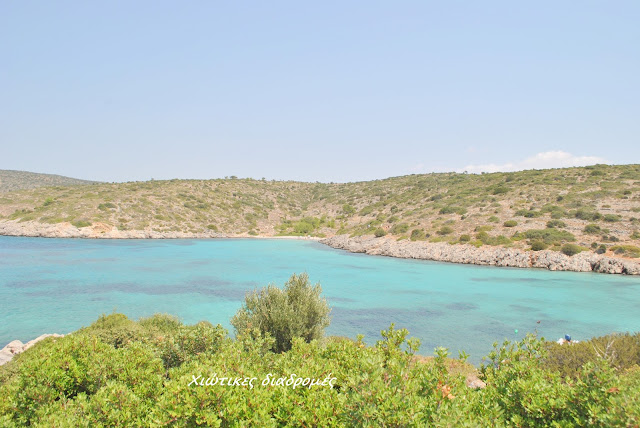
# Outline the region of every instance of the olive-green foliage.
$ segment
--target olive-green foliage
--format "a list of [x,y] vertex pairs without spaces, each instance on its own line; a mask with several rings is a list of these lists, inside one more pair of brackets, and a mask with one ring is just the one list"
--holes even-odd
[[[135,399],[125,405],[126,419],[131,422],[142,420],[153,406],[164,376],[164,370],[161,360],[154,355],[153,351],[140,342],[135,342],[124,348],[117,349],[89,335],[74,334],[57,340],[48,340],[21,355],[13,364],[18,364],[16,373],[0,386],[0,396],[5,397],[0,402],[0,426],[22,426],[38,420],[44,426],[55,426],[66,418],[72,419],[79,416],[78,421],[86,420],[83,425],[94,423],[111,424],[113,415],[108,402],[116,403],[120,401],[113,388],[118,385],[127,391],[125,395]],[[58,423],[46,423],[54,413],[58,414]],[[96,407],[87,409],[82,406],[91,400]],[[100,396],[109,389],[113,392],[106,397]]]
[[621,220],[621,216],[619,215],[611,214],[607,214],[602,218],[607,222],[617,222]]
[[459,241],[462,242],[468,242],[472,239],[471,238],[469,234],[464,234],[460,236]]
[[583,230],[583,231],[588,234],[598,234],[603,233],[603,231],[600,227],[599,225],[595,224],[587,224]]
[[548,244],[556,244],[566,242],[575,242],[575,236],[567,231],[550,228],[551,229],[531,229],[524,232],[524,236],[528,239],[532,241],[540,240]]
[[407,232],[409,227],[408,224],[404,223],[396,223],[389,231],[393,234],[402,234]]
[[635,246],[631,245],[617,245],[612,247],[611,246],[611,250],[615,252],[614,253],[627,256],[630,257],[636,258],[640,257],[640,247]]
[[602,214],[601,214],[596,211],[584,208],[580,208],[573,213],[573,215],[575,218],[584,220],[593,221],[599,220],[603,218]]
[[581,252],[586,250],[586,248],[580,246],[575,244],[571,244],[567,243],[568,244],[564,244],[561,248],[561,252],[566,255],[571,256],[575,255]]
[[500,245],[506,245],[512,242],[510,239],[502,235],[494,236],[490,235],[484,230],[476,234],[476,239],[480,241],[485,245],[493,245],[491,246]]
[[77,220],[71,222],[74,227],[80,228],[84,227],[91,226],[92,223],[88,221],[84,220]]
[[539,251],[544,250],[548,248],[548,246],[544,241],[536,240],[538,241],[533,241],[531,244],[531,250],[534,251]]
[[387,233],[384,229],[380,227],[375,229],[374,234],[377,237],[382,237],[386,235]]
[[[592,341],[604,352],[602,358],[589,353],[589,346],[572,345],[556,348],[529,334],[520,342],[497,343],[478,374],[486,383],[485,389],[473,390],[465,386],[465,374],[473,371],[463,360],[449,360],[447,349],[437,348],[433,359],[429,361],[415,355],[421,343],[392,324],[375,346],[365,346],[362,340],[334,340],[306,342],[300,338],[294,339],[290,350],[282,353],[268,352],[269,340],[262,335],[247,332],[233,340],[222,336],[219,345],[209,352],[188,355],[184,361],[167,371],[158,355],[162,343],[135,341],[117,349],[88,334],[72,334],[63,338],[43,340],[0,369],[0,403],[0,426],[83,426],[165,426],[182,427],[205,426],[309,426],[348,427],[373,426],[418,427],[431,426],[520,426],[533,427],[556,426],[634,426],[640,423],[640,369],[624,370],[638,362],[637,336],[615,336],[616,359],[608,358],[612,354],[607,337]],[[159,316],[136,323],[140,329],[162,331],[172,336],[186,327],[170,318]],[[330,379],[333,386],[294,387],[286,381],[298,378]],[[244,380],[254,378],[253,385],[228,386],[218,384],[221,377]],[[103,321],[94,330],[123,327],[116,322],[108,324]],[[273,384],[263,385],[265,379],[273,379]],[[195,378],[206,386],[194,386]]]
[[452,227],[448,226],[442,226],[436,233],[439,235],[446,235],[451,234],[454,230]]
[[424,230],[420,229],[413,229],[410,236],[410,240],[414,241],[423,239],[425,238],[425,234]]
[[564,222],[560,220],[554,219],[547,222],[546,225],[547,228],[563,228],[567,226],[565,222]]
[[563,377],[568,376],[575,378],[579,376],[581,367],[588,362],[595,363],[601,359],[605,359],[613,367],[621,371],[629,369],[635,366],[640,366],[640,333],[631,334],[626,333],[622,334],[613,334],[595,338],[585,341],[560,344],[553,342],[547,343],[548,355],[544,360],[549,369],[559,372]]
[[504,222],[503,226],[506,227],[514,227],[518,225],[517,221],[513,220],[508,220]]
[[123,314],[116,313],[108,315],[101,315],[99,319],[90,326],[79,330],[76,334],[92,336],[97,338],[102,342],[117,348],[123,347],[133,342],[145,340],[148,336],[148,330],[138,323],[130,319]]
[[544,214],[540,211],[522,209],[515,212],[516,217],[517,216],[521,216],[529,218],[533,218],[542,216]]
[[298,275],[293,274],[282,289],[274,285],[247,294],[244,305],[230,321],[238,334],[247,330],[258,329],[262,335],[274,337],[275,341],[272,348],[275,353],[290,350],[293,338],[300,337],[308,342],[322,337],[325,329],[329,324],[329,314],[330,310],[325,299],[320,296],[322,291],[320,284],[311,285],[307,273]]
[[217,351],[227,333],[220,325],[214,326],[208,322],[202,321],[193,326],[180,326],[174,334],[163,336],[157,336],[155,340],[155,344],[158,354],[167,368],[178,366],[197,355],[211,353]]
[[[493,425],[538,427],[549,426],[625,426],[636,423],[640,420],[640,404],[628,402],[629,397],[640,393],[631,391],[632,386],[625,381],[620,382],[620,376],[602,359],[585,365],[581,368],[579,376],[571,383],[565,382],[560,374],[546,367],[546,350],[543,343],[529,335],[519,343],[506,342],[490,353],[487,365],[482,367],[481,371],[488,386],[482,391],[485,401],[485,408],[497,407],[496,411],[503,412],[500,418],[501,422]],[[639,379],[635,373],[630,376],[632,384]]]
[[442,208],[439,211],[440,214],[447,214],[456,213],[462,215],[464,215],[467,211],[465,208],[456,206],[446,206]]

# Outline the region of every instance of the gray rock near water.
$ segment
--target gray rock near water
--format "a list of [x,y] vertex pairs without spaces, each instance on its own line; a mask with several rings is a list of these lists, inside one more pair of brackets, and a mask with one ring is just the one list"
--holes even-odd
[[115,227],[110,225],[99,223],[91,226],[79,228],[67,222],[55,224],[45,224],[33,221],[26,222],[10,221],[0,221],[0,235],[9,236],[43,237],[56,238],[131,239],[177,239],[200,238],[219,238],[226,237],[226,235],[212,231],[208,231],[203,233],[179,232],[161,232],[150,230],[119,230]]
[[447,262],[469,264],[527,268],[543,268],[554,271],[592,272],[636,275],[640,275],[640,263],[630,260],[608,257],[589,252],[583,252],[573,256],[569,256],[555,251],[541,251],[535,252],[511,248],[485,246],[478,248],[471,245],[453,245],[446,243],[432,243],[421,241],[397,241],[385,238],[378,238],[365,236],[352,238],[346,235],[340,235],[319,241],[334,248],[341,249],[356,253]]
[[49,337],[59,338],[64,336],[63,335],[57,334],[44,334],[24,344],[20,340],[15,340],[6,345],[0,352],[0,366],[10,361],[15,355],[23,352],[30,348],[37,343]]
[[[583,252],[573,256],[567,256],[561,253],[547,250],[535,252],[511,248],[483,246],[479,248],[467,244],[461,245],[451,245],[447,243],[431,243],[423,241],[397,241],[387,238],[377,238],[369,236],[351,238],[346,235],[339,235],[318,241],[334,248],[343,249],[351,252],[394,257],[419,259],[468,264],[529,268],[543,268],[554,271],[558,270],[636,275],[640,275],[640,263],[625,259],[608,257],[589,252]],[[226,234],[210,231],[201,233],[181,232],[161,232],[150,230],[121,230],[106,224],[95,224],[89,227],[77,228],[69,223],[45,224],[36,222],[0,221],[0,235],[13,236],[108,239],[183,239],[206,238],[227,238]]]

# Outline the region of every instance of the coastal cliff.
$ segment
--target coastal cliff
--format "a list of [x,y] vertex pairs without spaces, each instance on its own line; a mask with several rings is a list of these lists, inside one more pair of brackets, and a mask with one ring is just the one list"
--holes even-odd
[[553,251],[529,251],[511,248],[483,246],[479,248],[469,245],[451,245],[447,243],[432,243],[421,241],[396,240],[364,236],[351,238],[346,235],[340,235],[318,241],[331,247],[357,253],[395,257],[468,264],[526,268],[543,268],[554,271],[592,272],[618,274],[640,275],[640,263],[631,260],[609,257],[589,252],[585,252],[572,256]]

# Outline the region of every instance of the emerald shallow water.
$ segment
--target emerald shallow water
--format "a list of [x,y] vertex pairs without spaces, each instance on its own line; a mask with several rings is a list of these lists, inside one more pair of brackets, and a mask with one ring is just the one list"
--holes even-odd
[[121,312],[133,318],[164,312],[178,315],[186,324],[204,320],[230,327],[229,320],[240,306],[246,292],[270,283],[282,285],[292,273],[307,272],[313,282],[320,282],[332,310],[332,322],[327,334],[354,337],[361,332],[370,345],[380,338],[380,331],[394,322],[422,341],[421,353],[429,355],[436,346],[446,346],[455,354],[461,348],[472,355],[471,361],[477,362],[490,351],[492,342],[506,339],[521,339],[528,330],[554,340],[567,334],[578,340],[617,331],[640,331],[640,279],[636,277],[452,264],[352,254],[309,241],[253,239],[190,240],[90,240],[0,237],[0,348],[13,339],[26,341],[45,333],[67,333],[92,323],[101,313]]

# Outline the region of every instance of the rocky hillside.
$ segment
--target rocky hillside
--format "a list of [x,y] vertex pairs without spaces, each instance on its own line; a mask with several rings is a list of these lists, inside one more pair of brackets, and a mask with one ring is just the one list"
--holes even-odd
[[0,170],[0,193],[26,189],[30,189],[42,187],[61,186],[69,186],[91,184],[96,182],[66,177],[58,175],[34,173],[24,171],[4,170]]
[[[90,186],[42,188],[5,193],[0,198],[0,234],[21,234],[20,230],[66,230],[65,236],[94,236],[117,237],[119,232],[137,232],[130,236],[214,236],[223,235],[246,236],[307,235],[320,237],[346,234],[352,236],[384,236],[388,239],[471,244],[476,247],[491,246],[522,249],[561,251],[568,255],[586,251],[618,257],[635,258],[640,256],[640,165],[607,166],[597,165],[588,167],[486,174],[481,175],[448,173],[404,176],[366,182],[336,184],[271,181],[248,179],[182,180],[95,184]],[[54,232],[46,232],[45,236],[56,236]]]

